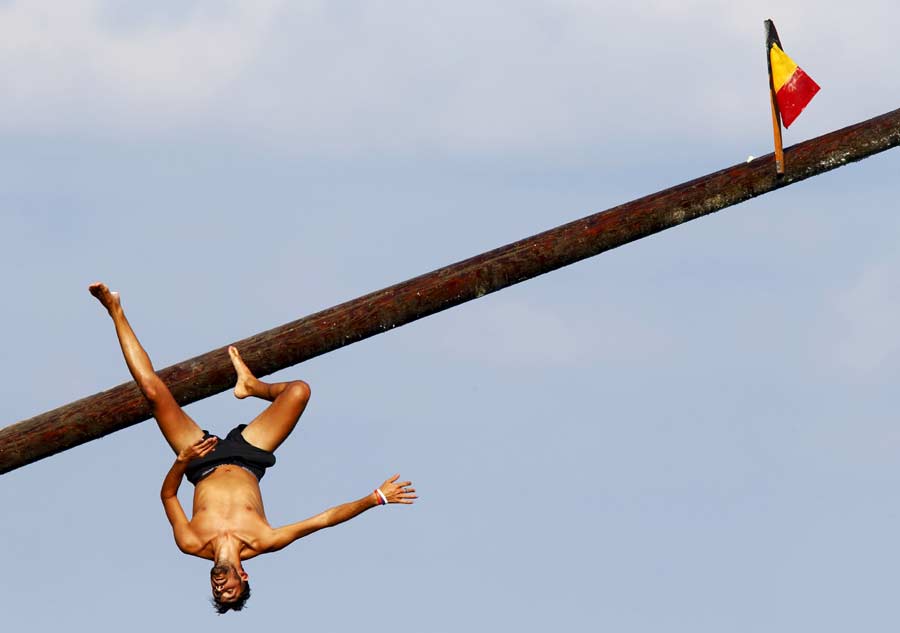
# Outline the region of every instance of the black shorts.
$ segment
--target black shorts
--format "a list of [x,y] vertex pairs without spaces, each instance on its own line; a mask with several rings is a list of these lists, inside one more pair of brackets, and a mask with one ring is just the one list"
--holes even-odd
[[[220,438],[214,450],[205,456],[190,462],[185,474],[188,481],[195,485],[211,473],[219,466],[228,464],[237,465],[251,472],[260,481],[264,475],[266,469],[274,465],[276,460],[274,453],[264,450],[252,445],[244,439],[242,432],[247,425],[241,424],[230,431],[224,440]],[[208,431],[204,430],[204,439],[212,436]]]

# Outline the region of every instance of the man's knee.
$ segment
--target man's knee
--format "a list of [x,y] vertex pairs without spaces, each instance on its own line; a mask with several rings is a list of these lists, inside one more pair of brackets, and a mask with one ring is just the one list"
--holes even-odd
[[155,375],[138,380],[138,385],[145,397],[153,404],[158,404],[167,393],[167,388],[161,380]]
[[310,386],[304,381],[291,381],[284,390],[284,395],[303,403],[307,402],[310,398],[311,392]]

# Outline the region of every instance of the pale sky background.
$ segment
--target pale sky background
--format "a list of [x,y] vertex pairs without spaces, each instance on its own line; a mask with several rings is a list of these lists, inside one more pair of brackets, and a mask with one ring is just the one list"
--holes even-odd
[[[217,617],[209,605],[208,563],[178,553],[157,496],[172,455],[151,421],[0,477],[3,630],[13,631],[297,630],[437,633],[461,631],[776,632],[896,631],[900,582],[900,429],[895,406],[900,365],[899,151],[894,150],[277,373],[312,384],[313,401],[262,484],[269,520],[281,525],[366,494],[394,471],[413,479],[422,497],[417,506],[381,508],[247,564],[254,593],[245,612]],[[110,321],[85,289],[95,279],[121,291],[126,311],[157,367],[164,367],[304,315],[554,226],[772,151],[762,20],[774,19],[786,50],[823,88],[784,138],[792,144],[900,107],[896,44],[900,10],[894,1],[590,2],[584,0],[472,2],[0,0],[0,262],[4,271],[2,425],[10,424],[128,380]],[[222,434],[263,407],[223,394],[187,408],[200,425]],[[184,483],[180,498],[189,509],[192,487]]]

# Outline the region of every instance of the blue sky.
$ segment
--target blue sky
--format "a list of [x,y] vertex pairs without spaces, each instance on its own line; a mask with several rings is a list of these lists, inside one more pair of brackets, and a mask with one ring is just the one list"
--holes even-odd
[[[894,386],[900,370],[897,181],[900,154],[890,151],[280,372],[312,384],[312,403],[262,485],[268,516],[273,523],[288,523],[365,494],[395,471],[415,480],[422,501],[411,508],[383,508],[247,564],[255,592],[246,612],[217,617],[208,604],[208,564],[177,552],[158,499],[159,485],[173,457],[150,421],[5,475],[0,482],[0,534],[7,545],[0,591],[9,630],[206,628],[297,627],[327,631],[587,630],[650,631],[890,630],[896,624],[898,447]],[[900,107],[893,65],[898,9],[887,1],[754,3],[545,1],[480,3],[207,1],[146,3],[74,0],[65,3],[0,1],[0,174],[0,262],[5,270],[3,424],[13,423],[128,380],[111,325],[85,288],[98,279],[121,291],[128,316],[158,368],[457,260],[770,151],[762,21],[773,18],[786,50],[823,88],[784,138],[790,144]],[[255,416],[262,406],[222,394],[187,408],[200,425],[220,433]]]

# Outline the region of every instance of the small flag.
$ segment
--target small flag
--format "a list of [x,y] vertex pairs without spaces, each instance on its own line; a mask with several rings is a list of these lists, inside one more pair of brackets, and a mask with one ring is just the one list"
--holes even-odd
[[776,173],[780,176],[785,175],[785,166],[782,142],[781,125],[783,121],[785,127],[789,127],[819,90],[819,86],[784,52],[775,27],[771,20],[766,20],[764,24],[766,33],[766,46],[775,151]]
[[773,24],[769,19],[766,23],[767,29],[767,47],[771,80],[782,122],[787,129],[820,89],[814,80],[810,77],[784,52]]

